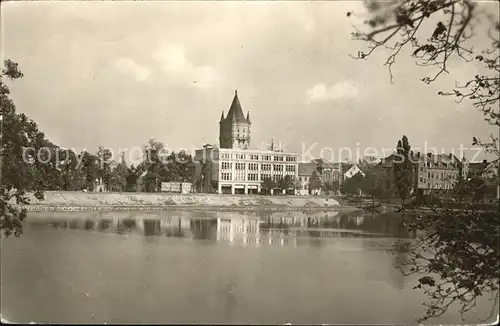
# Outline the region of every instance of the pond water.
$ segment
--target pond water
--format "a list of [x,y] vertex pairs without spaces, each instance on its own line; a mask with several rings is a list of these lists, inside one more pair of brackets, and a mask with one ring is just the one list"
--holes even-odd
[[[380,323],[412,324],[423,312],[422,302],[425,298],[419,291],[411,289],[416,279],[402,276],[396,268],[399,259],[404,259],[404,253],[391,254],[386,251],[400,241],[411,241],[400,227],[398,216],[389,214],[381,215],[330,212],[310,213],[301,212],[263,213],[205,212],[176,212],[48,213],[30,213],[22,237],[2,238],[1,265],[1,307],[3,318],[15,322],[66,323],[260,323],[277,324],[324,323],[367,324]],[[485,316],[491,307],[488,301],[467,316],[467,322],[475,323]],[[461,323],[460,315],[452,310],[432,323]]]

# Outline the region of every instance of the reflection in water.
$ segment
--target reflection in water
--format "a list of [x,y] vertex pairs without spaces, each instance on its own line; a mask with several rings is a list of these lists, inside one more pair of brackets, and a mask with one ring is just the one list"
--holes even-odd
[[189,238],[195,240],[208,240],[214,242],[227,242],[231,244],[245,245],[250,244],[259,246],[264,244],[286,246],[296,246],[302,244],[321,246],[323,238],[342,237],[390,237],[405,238],[409,235],[401,226],[401,218],[395,214],[376,214],[327,212],[309,213],[294,212],[282,213],[249,213],[245,214],[225,212],[212,213],[204,215],[182,214],[167,214],[167,216],[138,214],[120,218],[112,215],[109,217],[101,216],[97,219],[93,218],[65,218],[27,219],[31,227],[43,227],[49,225],[57,229],[80,229],[92,232],[113,232],[119,234],[141,234],[148,237],[160,236]]
[[143,221],[144,227],[144,235],[147,236],[159,236],[161,233],[161,221],[158,219],[147,219]]
[[[406,258],[404,250],[391,257],[384,251],[396,242],[407,240],[393,238],[402,235],[397,216],[385,215],[283,212],[278,213],[176,212],[150,214],[116,213],[103,214],[30,214],[24,235],[20,238],[2,239],[2,262],[2,298],[2,309],[14,321],[24,322],[33,320],[43,323],[133,323],[143,320],[153,323],[168,321],[176,323],[218,323],[319,324],[331,322],[342,324],[410,324],[421,315],[421,296],[411,289],[415,280],[402,276],[395,267]],[[455,324],[458,320],[448,319],[435,322]],[[90,294],[84,299],[80,293]],[[184,237],[170,240],[166,237]],[[116,233],[129,235],[124,238]]]
[[190,228],[192,232],[194,239],[215,240],[217,239],[217,234],[218,220],[214,219],[191,219],[190,224]]

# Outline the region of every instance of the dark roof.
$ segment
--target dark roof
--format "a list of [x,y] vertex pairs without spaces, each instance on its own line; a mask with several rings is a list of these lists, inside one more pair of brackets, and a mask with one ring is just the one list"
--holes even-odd
[[298,175],[301,176],[311,176],[316,169],[317,169],[317,165],[314,163],[299,163],[298,166]]
[[244,115],[238,98],[237,91],[235,91],[235,94],[229,111],[226,117],[226,119],[234,119],[235,122],[247,122],[247,120]]

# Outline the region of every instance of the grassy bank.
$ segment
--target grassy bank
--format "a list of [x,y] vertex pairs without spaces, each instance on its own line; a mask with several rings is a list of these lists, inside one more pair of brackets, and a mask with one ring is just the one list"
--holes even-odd
[[237,211],[260,210],[355,210],[355,208],[340,204],[338,200],[331,198],[308,196],[278,196],[197,194],[142,193],[98,193],[45,191],[45,200],[39,201],[30,194],[30,205],[25,207],[31,211],[87,211],[140,210],[232,210]]

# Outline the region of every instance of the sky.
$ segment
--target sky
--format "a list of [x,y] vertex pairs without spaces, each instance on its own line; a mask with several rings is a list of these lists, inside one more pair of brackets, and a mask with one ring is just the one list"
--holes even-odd
[[[198,148],[207,143],[218,144],[219,122],[222,111],[228,112],[236,88],[244,113],[251,112],[253,148],[272,142],[281,143],[285,150],[311,154],[312,158],[318,158],[322,149],[324,158],[336,161],[344,158],[339,150],[346,148],[363,153],[368,146],[382,155],[382,149],[392,149],[404,133],[412,146],[419,148],[436,148],[447,153],[462,146],[470,148],[472,136],[487,139],[490,132],[499,133],[484,122],[483,115],[468,103],[457,104],[450,98],[437,96],[438,91],[451,89],[457,80],[467,80],[479,72],[474,64],[450,63],[450,73],[429,86],[419,81],[428,72],[414,64],[408,53],[399,57],[393,69],[394,79],[392,84],[385,63],[387,53],[380,52],[366,60],[356,60],[348,55],[367,48],[365,43],[352,40],[351,34],[364,18],[364,7],[362,1],[274,2],[194,2],[133,2],[101,1],[16,2],[2,2],[1,21],[1,57],[18,62],[25,78],[8,83],[18,110],[35,120],[51,141],[65,148],[96,150],[98,146],[129,149],[143,145],[153,137],[173,150]],[[348,10],[356,13],[347,18]],[[487,10],[497,11],[492,4]],[[476,152],[468,152],[469,159]]]

